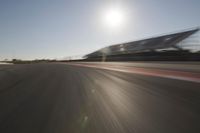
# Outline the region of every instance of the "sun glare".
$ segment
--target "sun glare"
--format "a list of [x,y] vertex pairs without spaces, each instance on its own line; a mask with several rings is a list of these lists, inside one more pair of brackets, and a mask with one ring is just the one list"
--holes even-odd
[[103,17],[103,21],[106,26],[111,28],[113,29],[117,29],[123,26],[125,22],[125,16],[124,12],[121,8],[113,7],[111,8],[110,8],[104,11]]

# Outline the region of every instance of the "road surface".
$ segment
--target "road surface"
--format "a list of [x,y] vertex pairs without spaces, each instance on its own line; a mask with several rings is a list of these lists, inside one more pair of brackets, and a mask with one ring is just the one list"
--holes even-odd
[[[120,71],[107,70],[102,68],[83,66],[72,63],[51,63],[47,64],[13,65],[6,65],[0,66],[0,132],[3,133],[200,133],[200,83],[196,82],[155,75],[151,75],[140,73],[132,73]],[[195,73],[198,81],[198,65],[193,69],[189,70],[185,69],[183,64],[180,70]],[[170,65],[167,68],[153,64],[155,68],[152,73],[156,73],[156,69],[169,69]],[[131,71],[137,70],[133,64]],[[139,71],[144,71],[144,69],[139,69]],[[148,63],[142,67],[148,66]],[[120,67],[117,69],[124,69]]]

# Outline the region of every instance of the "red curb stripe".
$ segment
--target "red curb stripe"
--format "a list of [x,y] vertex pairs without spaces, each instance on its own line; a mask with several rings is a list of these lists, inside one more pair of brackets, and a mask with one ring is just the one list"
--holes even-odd
[[142,68],[132,67],[116,66],[103,65],[85,64],[81,64],[75,63],[71,65],[75,65],[85,67],[96,68],[109,70],[123,72],[137,74],[152,76],[167,78],[181,80],[193,82],[200,83],[200,75],[199,73],[185,72],[181,71],[167,70],[163,70],[148,68]]

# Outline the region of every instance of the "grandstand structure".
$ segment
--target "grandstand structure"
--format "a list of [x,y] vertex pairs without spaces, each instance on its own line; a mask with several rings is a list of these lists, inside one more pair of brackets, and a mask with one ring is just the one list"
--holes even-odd
[[180,32],[151,38],[125,43],[118,44],[109,46],[96,51],[89,54],[85,56],[85,60],[92,61],[100,61],[98,60],[108,61],[139,60],[200,60],[199,52],[200,50],[200,32],[198,27],[194,29]]

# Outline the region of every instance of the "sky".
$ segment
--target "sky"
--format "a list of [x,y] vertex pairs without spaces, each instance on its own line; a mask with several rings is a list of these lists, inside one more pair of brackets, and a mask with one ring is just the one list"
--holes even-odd
[[[109,45],[122,43],[141,39],[164,34],[180,31],[186,29],[200,26],[200,19],[199,15],[200,11],[200,0],[0,0],[0,60],[17,58],[26,60],[29,59],[60,59],[71,56],[73,57],[85,55],[96,50]],[[103,18],[106,13],[112,5],[119,7],[124,15],[124,23],[114,29],[104,23]]]

